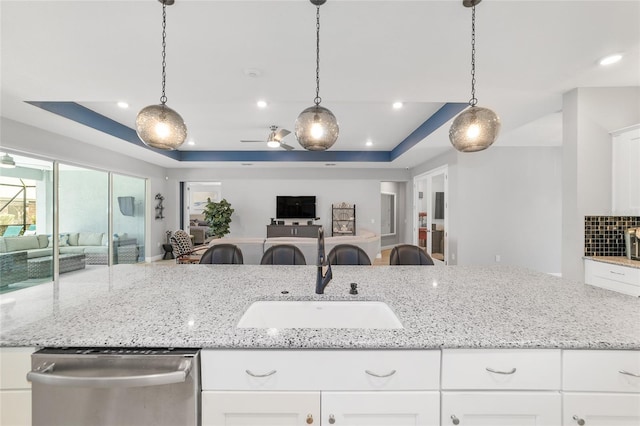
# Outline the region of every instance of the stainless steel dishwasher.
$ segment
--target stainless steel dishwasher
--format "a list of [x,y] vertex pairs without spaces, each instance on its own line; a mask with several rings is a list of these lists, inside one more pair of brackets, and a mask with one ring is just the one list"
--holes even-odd
[[175,426],[200,425],[200,358],[198,349],[78,348],[44,348],[32,354],[32,371],[27,374],[27,379],[32,382],[32,426],[81,426]]

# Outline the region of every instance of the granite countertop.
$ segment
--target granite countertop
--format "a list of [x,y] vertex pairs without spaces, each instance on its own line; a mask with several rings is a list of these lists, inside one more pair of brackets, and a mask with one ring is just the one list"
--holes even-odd
[[[314,294],[316,268],[311,266],[209,265],[151,265],[120,265],[110,268],[98,268],[64,278],[57,288],[49,283],[0,296],[0,346],[102,346],[233,348],[347,348],[351,349],[486,348],[563,348],[640,349],[640,299],[517,267],[407,266],[333,266],[333,278],[323,295]],[[237,329],[236,324],[246,309],[256,300],[346,300],[384,300],[396,314],[405,328],[392,330],[352,329]],[[358,282],[359,296],[349,295],[350,282]]]
[[600,262],[613,264],[640,269],[640,261],[636,260],[632,260],[622,256],[584,256],[584,259],[587,259]]

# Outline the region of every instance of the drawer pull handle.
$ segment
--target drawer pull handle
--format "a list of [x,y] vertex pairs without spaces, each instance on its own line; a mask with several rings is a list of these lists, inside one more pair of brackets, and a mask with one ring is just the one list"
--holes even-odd
[[585,425],[585,420],[581,418],[580,418],[576,415],[575,415],[571,418],[576,421],[579,426],[581,426]]
[[365,373],[372,376],[379,378],[384,378],[389,377],[395,374],[397,370],[393,370],[386,374],[380,375],[373,372],[369,370],[365,370]]
[[511,370],[507,371],[503,371],[495,370],[489,367],[486,367],[486,370],[489,372],[497,374],[510,375],[515,373],[516,372],[516,368],[512,368]]
[[331,424],[335,424],[336,421],[334,415],[332,414],[329,415],[328,423]]
[[253,377],[260,378],[268,377],[276,373],[278,371],[274,370],[264,374],[256,374],[252,372],[249,370],[245,370],[247,374]]
[[313,418],[312,414],[308,414],[306,421],[307,424],[313,424]]
[[455,425],[459,425],[460,421],[455,415],[452,415],[451,418],[453,424]]
[[620,370],[619,373],[625,375],[631,376],[633,377],[640,378],[640,375],[638,374],[632,373],[624,370]]
[[610,270],[611,275],[612,274],[625,276],[624,275],[626,274],[624,273],[613,271]]

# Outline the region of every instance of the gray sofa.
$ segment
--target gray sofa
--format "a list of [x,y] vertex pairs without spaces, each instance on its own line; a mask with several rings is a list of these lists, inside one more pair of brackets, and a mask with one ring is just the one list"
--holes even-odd
[[[28,265],[30,261],[35,262],[35,259],[52,256],[51,237],[42,234],[13,237],[0,237],[0,286],[3,286],[28,279]],[[86,264],[97,264],[104,265],[108,264],[108,239],[106,233],[82,232],[61,234],[59,251],[60,255],[83,254]],[[125,234],[114,236],[114,262],[121,263],[133,263],[137,261],[137,242],[135,238],[130,238]],[[119,262],[118,256],[119,252],[125,254]],[[135,250],[135,256],[130,255]]]

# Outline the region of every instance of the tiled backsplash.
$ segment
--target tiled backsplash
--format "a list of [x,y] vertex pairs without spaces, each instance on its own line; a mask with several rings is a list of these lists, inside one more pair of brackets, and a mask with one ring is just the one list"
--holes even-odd
[[587,256],[626,256],[624,236],[624,230],[628,228],[640,227],[640,216],[585,216],[585,233],[584,254]]

